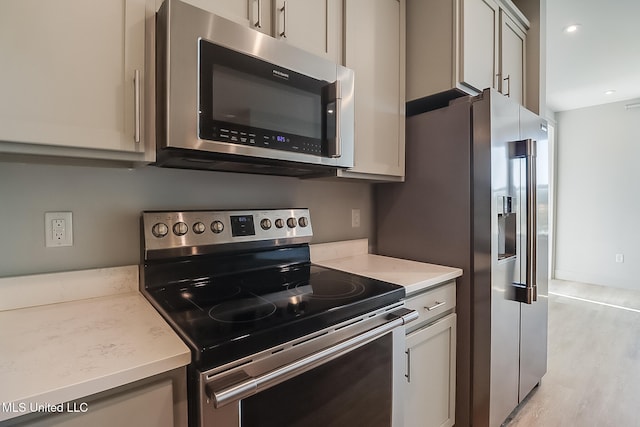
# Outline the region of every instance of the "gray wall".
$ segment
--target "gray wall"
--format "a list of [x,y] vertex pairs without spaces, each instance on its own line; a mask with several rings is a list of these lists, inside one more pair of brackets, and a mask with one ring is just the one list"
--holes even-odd
[[[626,104],[640,101],[639,99],[557,113],[557,208],[555,274],[556,278],[624,288],[640,289],[640,189],[640,108],[625,109]],[[615,254],[624,254],[624,263],[616,263]]]
[[[370,184],[350,181],[333,181],[301,180],[294,178],[166,169],[151,167],[130,170],[126,169],[10,163],[0,163],[0,277],[135,264],[139,263],[139,218],[141,210],[164,209],[215,209],[301,207],[310,207],[315,243],[368,237],[372,236],[372,193]],[[48,211],[72,211],[74,245],[70,247],[44,248],[44,213]],[[351,208],[361,209],[361,227],[351,228]]]

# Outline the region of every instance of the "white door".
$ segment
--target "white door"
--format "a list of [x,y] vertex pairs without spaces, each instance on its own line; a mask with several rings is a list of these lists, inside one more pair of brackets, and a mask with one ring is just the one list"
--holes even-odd
[[274,0],[274,28],[272,32],[273,36],[307,51],[331,60],[339,64],[342,64],[342,16],[343,4],[342,0]]
[[509,97],[520,104],[524,106],[524,81],[525,59],[525,32],[503,11],[501,11],[501,74],[501,85],[500,92]]
[[3,0],[0,4],[0,55],[2,61],[0,75],[0,141],[134,152],[144,151],[139,132],[143,111],[136,108],[136,103],[142,102],[142,77],[144,73],[145,0],[104,0],[100,1],[70,0],[49,1],[27,0]]
[[405,394],[405,427],[448,427],[454,425],[455,415],[456,315],[452,314],[427,327],[414,331],[407,336],[406,344],[408,361],[407,388]]
[[461,2],[463,8],[462,15],[463,23],[461,27],[462,33],[461,37],[462,43],[461,52],[462,58],[460,66],[460,81],[474,89],[481,91],[487,88],[497,88],[498,58],[497,53],[498,39],[499,7],[493,0],[465,0]]

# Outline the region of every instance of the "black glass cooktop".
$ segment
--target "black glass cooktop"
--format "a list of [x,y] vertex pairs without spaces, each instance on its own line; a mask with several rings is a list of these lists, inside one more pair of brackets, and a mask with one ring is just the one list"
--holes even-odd
[[199,367],[210,368],[291,340],[398,301],[404,297],[405,291],[401,286],[325,268],[307,263],[215,276],[204,275],[176,280],[148,289],[149,296],[156,301],[170,318],[178,332],[192,349],[194,364]]

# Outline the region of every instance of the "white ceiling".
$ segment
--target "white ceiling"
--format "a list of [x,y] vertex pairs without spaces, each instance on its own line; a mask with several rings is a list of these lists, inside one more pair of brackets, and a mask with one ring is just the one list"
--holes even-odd
[[[640,0],[547,0],[547,100],[548,108],[553,111],[561,111],[631,99],[640,97]],[[580,24],[579,30],[572,34],[567,34],[562,31],[567,26],[576,23]],[[611,96],[603,93],[608,90],[616,90]]]

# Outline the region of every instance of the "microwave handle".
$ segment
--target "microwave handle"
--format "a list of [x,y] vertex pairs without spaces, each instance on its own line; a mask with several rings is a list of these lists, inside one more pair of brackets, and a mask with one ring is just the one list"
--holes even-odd
[[335,138],[329,138],[328,153],[329,157],[334,158],[338,158],[342,156],[341,149],[342,144],[341,137],[341,125],[342,93],[340,80],[337,80],[329,86],[330,98],[325,107],[326,109],[325,113],[327,116],[331,113],[329,106],[330,104],[335,103],[335,111],[333,112],[335,115]]

